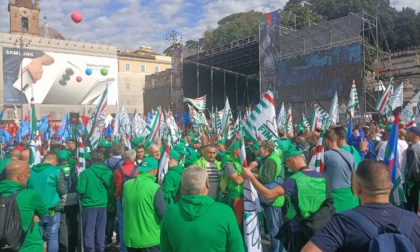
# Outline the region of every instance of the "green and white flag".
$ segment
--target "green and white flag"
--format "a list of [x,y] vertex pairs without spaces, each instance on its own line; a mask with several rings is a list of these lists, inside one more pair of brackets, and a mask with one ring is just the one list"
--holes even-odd
[[168,111],[168,113],[166,113],[166,124],[168,128],[171,139],[171,141],[172,145],[176,145],[180,139],[182,135],[180,130],[178,127],[178,126],[175,121],[171,111]]
[[37,129],[37,124],[35,108],[33,94],[31,100],[30,122],[30,135],[31,133],[30,142],[30,158],[28,164],[29,162],[30,167],[32,167],[37,164],[41,163],[41,154],[40,150],[41,146],[41,140],[39,135],[39,131]]
[[284,102],[283,102],[280,109],[277,119],[277,126],[279,129],[283,129],[286,121],[286,114],[285,109]]
[[84,146],[83,141],[81,136],[79,136],[77,140],[78,140],[77,153],[77,173],[79,177],[81,173],[82,172],[86,169],[86,164]]
[[333,124],[337,124],[339,120],[339,108],[337,92],[335,92],[335,93],[330,110],[330,115],[329,113],[332,123]]
[[359,103],[356,86],[355,80],[354,79],[352,83],[350,95],[348,103],[346,110],[346,119],[348,124],[349,120],[353,120],[354,116],[354,113],[355,109],[359,107]]
[[102,131],[102,129],[105,123],[106,114],[106,110],[108,94],[108,88],[107,86],[93,114],[88,123],[86,128],[91,145],[92,149],[96,149],[96,148],[99,143],[101,137]]
[[192,105],[187,104],[189,109],[189,115],[191,119],[193,122],[194,123],[198,125],[207,125],[207,120],[203,112],[197,111],[196,112],[195,107],[191,106]]
[[204,97],[194,98],[184,98],[184,100],[183,101],[190,104],[196,109],[201,112],[206,110],[206,95],[202,96]]
[[124,141],[127,148],[131,149],[130,133],[131,131],[131,124],[128,113],[127,112],[125,109],[124,105],[123,105],[119,113],[119,119],[118,117],[119,126],[119,130],[118,130],[120,138],[122,138]]
[[317,129],[318,128],[322,130],[324,130],[328,129],[331,124],[331,119],[329,115],[317,104],[316,103],[314,104],[313,113],[311,127],[311,131],[313,131]]
[[291,104],[289,104],[287,112],[287,119],[286,123],[287,125],[286,130],[287,128],[286,132],[287,134],[291,132],[292,134],[293,132],[293,122],[292,113]]
[[403,105],[403,84],[401,84],[395,88],[390,97],[389,104],[391,108],[391,112],[392,111],[398,107],[402,107]]
[[246,125],[250,132],[253,127],[255,132],[257,140],[269,140],[277,143],[277,123],[274,103],[273,94],[269,89],[263,96],[261,100],[251,113],[251,114],[247,119]]
[[151,131],[147,139],[148,142],[154,141],[158,139],[159,139],[160,122],[163,120],[163,112],[161,108],[162,107],[158,107],[155,112],[153,117],[150,122],[149,127]]
[[233,119],[232,111],[231,110],[228,98],[226,98],[225,106],[223,111],[222,126],[221,134],[223,139],[228,139],[232,138],[234,134],[235,134],[233,129],[231,129],[234,122]]
[[401,114],[401,120],[406,123],[406,127],[408,128],[411,127],[416,126],[416,121],[415,116],[413,112],[413,103],[411,100],[405,107],[402,111]]
[[224,110],[218,111],[216,109],[216,113],[213,114],[213,119],[212,117],[213,124],[213,128],[214,132],[218,135],[222,132],[222,122],[223,118]]
[[378,110],[382,116],[383,115],[390,116],[392,110],[389,102],[392,91],[393,86],[392,84],[394,79],[392,78],[391,78],[385,91],[381,96],[376,105],[376,110]]
[[302,121],[303,125],[306,129],[307,126],[309,129],[310,125],[310,124],[304,113],[302,113]]
[[132,137],[133,139],[137,137],[143,137],[147,136],[150,132],[150,131],[148,128],[147,124],[143,119],[138,113],[135,113],[135,115],[132,122],[131,123],[131,131]]

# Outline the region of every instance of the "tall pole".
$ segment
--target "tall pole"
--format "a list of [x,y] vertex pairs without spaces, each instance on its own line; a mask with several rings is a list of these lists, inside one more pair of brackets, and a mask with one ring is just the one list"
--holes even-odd
[[20,89],[21,95],[20,99],[21,111],[21,120],[23,120],[23,97],[26,96],[23,90],[23,72],[22,74],[23,66],[24,52],[24,48],[30,47],[30,40],[24,39],[22,34],[20,37],[16,39],[15,44],[15,46],[19,46],[20,51],[20,63],[21,61],[20,68],[20,82],[21,86]]
[[181,33],[174,31],[172,31],[166,35],[166,38],[165,42],[167,43],[172,40],[173,53],[172,58],[172,69],[170,79],[170,99],[171,109],[173,113],[174,111],[174,82],[176,82],[174,74],[174,72],[178,70],[174,68],[178,65],[176,65],[177,55],[175,55],[179,53],[177,49],[177,44],[181,43],[182,39],[183,41],[182,35]]

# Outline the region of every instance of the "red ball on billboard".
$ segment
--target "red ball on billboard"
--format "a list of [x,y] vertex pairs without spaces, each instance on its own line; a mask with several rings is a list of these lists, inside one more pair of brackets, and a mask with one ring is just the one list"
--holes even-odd
[[71,15],[71,17],[72,21],[76,23],[80,23],[82,20],[83,19],[81,13],[77,12],[73,12]]
[[81,82],[82,81],[82,77],[78,76],[77,75],[76,80],[77,82]]

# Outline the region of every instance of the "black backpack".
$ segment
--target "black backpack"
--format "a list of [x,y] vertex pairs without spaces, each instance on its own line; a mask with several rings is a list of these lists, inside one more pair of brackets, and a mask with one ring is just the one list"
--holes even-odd
[[21,247],[25,240],[27,234],[29,230],[33,224],[33,218],[26,232],[22,229],[20,214],[18,206],[16,199],[17,195],[22,191],[20,190],[13,193],[8,197],[4,197],[0,193],[0,251],[4,252],[10,252],[19,251]]
[[120,195],[120,199],[122,199],[123,195],[123,189],[125,182],[129,180],[134,178],[135,174],[136,171],[138,167],[135,165],[134,165],[130,173],[131,174],[127,176],[123,171],[122,168],[122,166],[118,166],[117,169],[121,174],[123,177],[123,182],[121,186]]

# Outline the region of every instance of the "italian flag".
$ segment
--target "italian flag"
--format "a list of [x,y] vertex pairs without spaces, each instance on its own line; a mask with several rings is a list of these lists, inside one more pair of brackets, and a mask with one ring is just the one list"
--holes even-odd
[[107,86],[94,112],[87,125],[87,131],[88,135],[91,145],[92,148],[95,149],[99,143],[100,137],[101,137],[102,129],[105,124],[106,112],[107,101],[108,95],[108,88]]
[[324,171],[324,154],[323,141],[324,131],[322,131],[320,137],[318,141],[313,155],[309,163],[308,167],[319,172],[323,173]]

